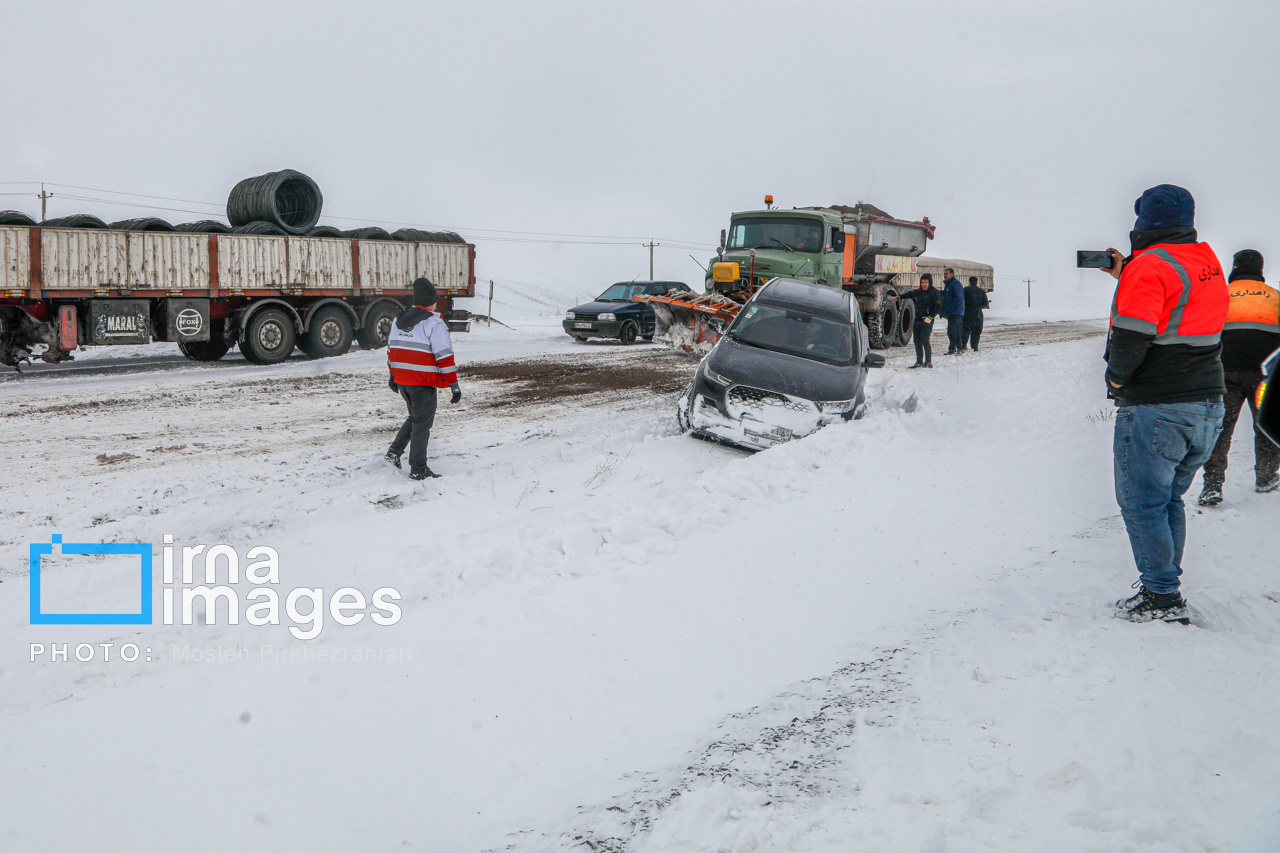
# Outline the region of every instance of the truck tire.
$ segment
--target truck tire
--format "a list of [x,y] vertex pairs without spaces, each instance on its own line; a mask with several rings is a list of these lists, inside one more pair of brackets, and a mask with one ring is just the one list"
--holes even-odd
[[865,315],[869,333],[868,340],[869,346],[873,349],[885,349],[893,343],[897,336],[897,328],[898,312],[896,303],[885,300],[880,311]]
[[627,320],[620,329],[619,336],[619,341],[624,345],[630,345],[635,342],[637,335],[638,329],[635,323]]
[[332,357],[345,354],[350,348],[354,330],[349,316],[346,311],[336,305],[328,305],[317,310],[312,317],[307,331],[298,343],[299,347],[311,358]]
[[913,332],[915,308],[912,299],[899,303],[899,312],[898,333],[896,337],[897,345],[904,346],[911,344]]
[[230,346],[220,338],[207,341],[178,342],[178,346],[181,353],[188,359],[199,362],[212,362],[221,359],[229,350]]
[[397,306],[387,303],[383,303],[372,309],[366,318],[363,327],[356,332],[356,338],[361,348],[366,350],[379,349],[387,346],[393,322],[400,312]]
[[283,362],[291,355],[295,345],[295,333],[292,319],[283,311],[277,308],[265,308],[253,314],[242,334],[239,346],[245,359],[255,364],[265,365]]

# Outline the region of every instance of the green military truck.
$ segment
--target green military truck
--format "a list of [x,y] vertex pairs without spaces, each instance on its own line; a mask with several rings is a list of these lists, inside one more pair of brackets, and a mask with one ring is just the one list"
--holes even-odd
[[729,228],[721,233],[721,247],[707,274],[707,292],[721,294],[736,302],[747,297],[763,283],[778,276],[841,287],[855,294],[869,332],[869,344],[877,349],[910,342],[913,307],[909,301],[899,306],[897,295],[902,282],[918,269],[916,259],[923,254],[936,229],[926,217],[920,221],[900,220],[869,204],[777,209],[766,196],[767,209],[732,214]]

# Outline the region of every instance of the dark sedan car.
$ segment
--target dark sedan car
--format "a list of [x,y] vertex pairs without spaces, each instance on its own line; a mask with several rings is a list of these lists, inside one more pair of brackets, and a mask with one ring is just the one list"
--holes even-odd
[[581,343],[591,337],[615,338],[626,344],[632,344],[638,336],[651,341],[655,333],[655,315],[652,307],[646,303],[631,301],[633,297],[641,295],[664,295],[670,292],[691,290],[684,282],[633,281],[613,284],[593,302],[578,306],[566,312],[563,329]]
[[883,366],[885,357],[870,352],[856,297],[840,288],[777,278],[758,291],[741,310],[713,350],[703,359],[693,381],[679,400],[677,415],[682,428],[702,437],[755,451],[810,434],[831,422],[861,417],[865,410],[866,369]]

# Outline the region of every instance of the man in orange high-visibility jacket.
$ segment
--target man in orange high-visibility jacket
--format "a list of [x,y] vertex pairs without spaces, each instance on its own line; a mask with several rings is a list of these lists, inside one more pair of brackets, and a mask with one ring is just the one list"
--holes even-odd
[[1225,384],[1225,411],[1223,427],[1211,456],[1204,466],[1204,486],[1198,501],[1201,506],[1216,506],[1224,500],[1222,494],[1233,432],[1244,404],[1248,403],[1255,422],[1255,489],[1258,493],[1270,493],[1280,488],[1280,449],[1257,430],[1257,389],[1263,380],[1262,363],[1280,347],[1280,291],[1266,284],[1263,275],[1263,256],[1255,250],[1247,249],[1236,253],[1228,283],[1230,305],[1222,337],[1222,356]]
[[1161,185],[1145,191],[1134,206],[1138,217],[1130,236],[1132,252],[1127,259],[1113,248],[1110,274],[1118,279],[1107,346],[1106,387],[1118,405],[1113,442],[1115,489],[1139,573],[1138,594],[1117,603],[1117,616],[1136,622],[1162,620],[1189,624],[1189,610],[1179,591],[1186,527],[1183,497],[1200,466],[1209,458],[1222,423],[1224,386],[1220,340],[1228,308],[1227,284],[1215,253],[1207,244],[1197,242],[1192,194],[1179,186]]
[[452,392],[451,403],[457,404],[461,399],[452,344],[447,325],[440,315],[433,312],[439,299],[434,285],[425,277],[413,282],[414,304],[393,322],[388,345],[389,387],[405,400],[409,414],[387,452],[386,459],[397,468],[401,467],[401,457],[407,445],[409,449],[410,479],[418,480],[440,476],[427,467],[427,447],[437,407],[437,389],[449,388]]

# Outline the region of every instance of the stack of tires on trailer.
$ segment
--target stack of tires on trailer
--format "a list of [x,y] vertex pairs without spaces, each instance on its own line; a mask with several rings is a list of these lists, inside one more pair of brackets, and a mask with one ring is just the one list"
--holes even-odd
[[474,296],[474,246],[451,232],[365,227],[347,231],[318,224],[323,198],[314,180],[296,171],[285,170],[245,179],[233,188],[227,204],[228,223],[204,220],[174,225],[152,216],[107,223],[91,215],[72,215],[38,223],[17,211],[0,211],[0,363],[14,365],[28,358],[34,345],[46,346],[39,357],[50,362],[65,361],[78,346],[172,341],[192,361],[215,361],[236,345],[250,363],[273,364],[288,358],[296,346],[314,359],[347,353],[354,341],[364,348],[385,347],[393,319],[409,304],[412,280],[423,275],[433,280],[442,297],[441,309],[452,330],[468,329],[468,312],[454,310],[453,299]]

